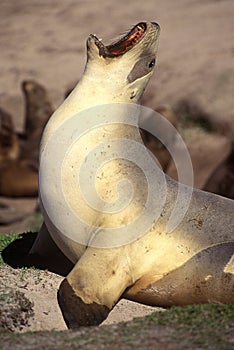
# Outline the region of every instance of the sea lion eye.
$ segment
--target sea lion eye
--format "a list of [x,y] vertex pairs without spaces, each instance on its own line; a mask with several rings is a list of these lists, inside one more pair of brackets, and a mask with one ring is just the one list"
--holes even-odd
[[149,68],[151,68],[155,66],[155,58],[153,58],[149,64]]

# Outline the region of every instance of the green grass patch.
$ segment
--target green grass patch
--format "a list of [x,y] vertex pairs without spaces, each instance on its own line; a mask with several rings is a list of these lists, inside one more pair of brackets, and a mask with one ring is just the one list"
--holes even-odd
[[194,305],[183,307],[174,307],[166,312],[154,313],[152,315],[146,316],[146,320],[158,324],[156,325],[169,326],[177,330],[177,334],[179,338],[183,339],[184,334],[187,334],[193,341],[194,345],[202,344],[204,349],[208,348],[217,347],[223,344],[219,349],[231,349],[230,339],[234,345],[234,303],[225,305],[219,304],[210,304]]
[[[105,343],[107,349],[111,348],[115,349],[119,348],[123,349],[134,348],[152,348],[159,349],[162,344],[166,345],[170,344],[170,348],[179,349],[212,349],[229,350],[233,349],[234,339],[234,304],[225,305],[217,304],[206,304],[204,305],[195,305],[183,307],[174,307],[168,310],[153,313],[143,318],[137,318],[130,322],[105,327],[88,329],[68,338],[65,342],[70,344],[74,344],[74,350],[78,343],[84,347],[94,344],[98,347]],[[158,342],[159,347],[156,346]]]
[[3,264],[2,253],[3,250],[11,243],[17,239],[21,237],[21,235],[19,234],[0,234],[0,264]]
[[151,319],[156,320],[159,325],[185,325],[190,327],[196,327],[205,322],[207,326],[211,323],[212,327],[219,326],[227,321],[231,321],[234,322],[234,303],[229,304],[207,304],[193,305],[189,305],[185,307],[172,307],[171,309],[164,312],[154,313],[150,315],[146,316],[146,320]]
[[[139,318],[135,319],[131,322],[120,324],[113,327],[104,327],[96,331],[96,341],[100,346],[105,337],[105,344],[110,346],[116,343],[117,338],[119,343],[138,348],[142,345],[142,348],[149,348],[158,342],[162,344],[175,344],[175,349],[189,349],[193,348],[206,349],[233,349],[234,339],[234,303],[229,305],[213,304],[195,305],[183,307],[174,307],[168,310],[153,313],[143,318]],[[73,340],[80,341],[84,344],[91,344],[90,334],[91,336],[91,330],[85,337],[78,334]]]

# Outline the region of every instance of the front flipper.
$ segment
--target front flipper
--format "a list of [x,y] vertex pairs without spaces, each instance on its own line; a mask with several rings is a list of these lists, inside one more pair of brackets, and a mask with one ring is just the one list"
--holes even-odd
[[95,248],[89,247],[61,285],[58,292],[58,300],[64,318],[68,328],[77,328],[81,326],[90,326],[100,324],[107,316],[117,302],[124,291],[132,282],[128,261],[124,247],[107,249]]
[[107,306],[98,304],[99,303],[94,302],[90,304],[86,304],[76,293],[76,292],[73,288],[69,283],[67,279],[65,279],[60,286],[58,296],[59,305],[61,309],[63,316],[68,328],[73,329],[78,328],[82,326],[91,326],[98,325],[104,321],[108,315],[111,310]]

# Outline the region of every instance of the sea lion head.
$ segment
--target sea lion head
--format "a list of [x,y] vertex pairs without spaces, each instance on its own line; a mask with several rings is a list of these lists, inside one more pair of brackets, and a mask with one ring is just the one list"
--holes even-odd
[[116,42],[109,45],[105,46],[102,41],[92,34],[88,37],[87,44],[87,62],[85,72],[86,77],[89,76],[90,80],[94,79],[96,84],[104,85],[107,92],[109,87],[113,97],[118,102],[137,102],[141,96],[154,70],[156,62],[156,57],[160,28],[158,24],[153,22],[141,22],[136,25],[125,35]]

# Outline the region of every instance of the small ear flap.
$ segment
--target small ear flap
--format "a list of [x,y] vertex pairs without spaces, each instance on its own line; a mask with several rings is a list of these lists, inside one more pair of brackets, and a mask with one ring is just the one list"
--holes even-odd
[[99,40],[92,34],[90,34],[87,40],[86,44],[87,50],[87,54],[89,59],[93,59],[99,56],[99,44],[98,46]]

